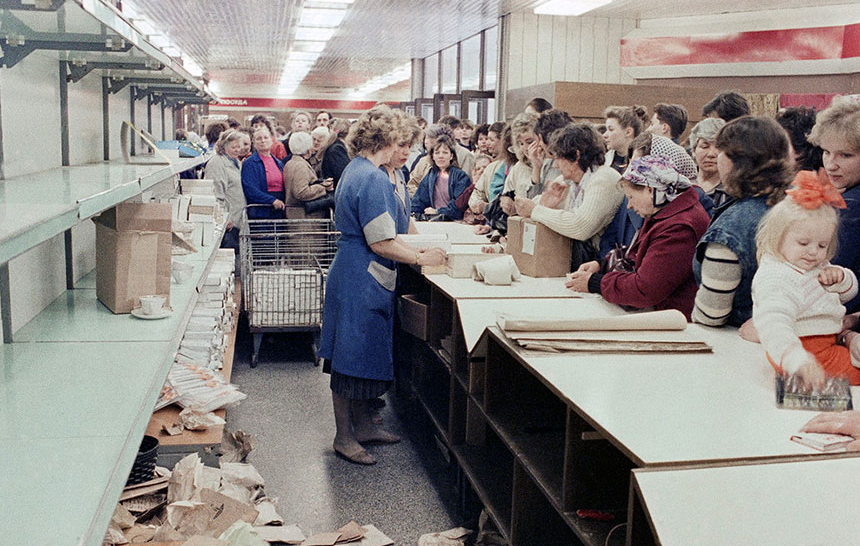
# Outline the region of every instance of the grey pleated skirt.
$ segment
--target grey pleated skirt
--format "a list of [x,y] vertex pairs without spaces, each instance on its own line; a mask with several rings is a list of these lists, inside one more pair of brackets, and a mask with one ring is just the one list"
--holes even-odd
[[391,387],[393,381],[362,378],[346,375],[330,369],[330,361],[324,362],[323,371],[331,373],[330,387],[333,392],[344,398],[355,400],[368,400],[380,397]]

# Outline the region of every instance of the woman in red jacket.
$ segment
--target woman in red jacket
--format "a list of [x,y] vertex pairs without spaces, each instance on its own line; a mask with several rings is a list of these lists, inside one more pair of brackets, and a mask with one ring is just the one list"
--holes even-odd
[[616,272],[600,273],[600,265],[595,261],[583,264],[566,283],[567,288],[582,292],[599,293],[609,302],[638,309],[678,309],[690,320],[697,288],[692,271],[692,261],[698,241],[708,227],[709,218],[689,180],[674,169],[668,158],[658,155],[649,155],[634,160],[619,182],[631,208],[645,219],[642,227],[635,236],[628,256],[634,260],[634,272]]

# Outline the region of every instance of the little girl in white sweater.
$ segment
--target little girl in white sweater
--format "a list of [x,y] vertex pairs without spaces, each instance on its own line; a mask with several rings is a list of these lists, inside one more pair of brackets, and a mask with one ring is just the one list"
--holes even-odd
[[845,314],[844,304],[858,293],[858,280],[852,271],[829,263],[836,250],[838,218],[835,208],[845,208],[844,200],[828,180],[808,171],[801,171],[795,179],[793,189],[787,191],[787,197],[771,209],[761,221],[756,239],[759,267],[752,284],[753,322],[772,366],[780,373],[797,374],[808,386],[821,386],[827,375],[846,377],[853,386],[860,383],[860,333],[842,331],[842,320]]

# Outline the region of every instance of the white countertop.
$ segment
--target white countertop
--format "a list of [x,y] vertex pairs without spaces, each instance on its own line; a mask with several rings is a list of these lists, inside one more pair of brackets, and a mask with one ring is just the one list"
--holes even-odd
[[451,244],[481,244],[485,245],[490,243],[487,235],[475,235],[474,230],[475,226],[456,222],[415,222],[416,228],[420,234],[447,234]]
[[735,328],[714,329],[690,324],[689,331],[712,346],[713,354],[575,354],[549,355],[520,353],[527,365],[592,423],[609,436],[639,465],[696,463],[776,457],[818,455],[817,451],[790,441],[790,436],[815,415],[814,411],[780,409],[775,406],[774,372],[765,359],[762,346],[739,339]]
[[856,516],[860,511],[860,458],[849,458],[678,470],[646,471],[634,470],[634,476],[660,544],[664,546],[700,546],[753,545],[760,546],[857,544],[860,540],[860,520]]

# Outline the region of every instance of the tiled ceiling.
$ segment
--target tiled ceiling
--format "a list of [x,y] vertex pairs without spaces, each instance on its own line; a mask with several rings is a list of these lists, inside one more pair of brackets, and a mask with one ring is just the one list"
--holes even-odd
[[[411,58],[424,57],[496,24],[500,14],[533,9],[542,0],[357,0],[348,4],[323,4],[318,0],[125,0],[125,4],[150,21],[155,29],[169,38],[182,52],[196,61],[204,70],[221,96],[277,96],[289,53],[295,46],[297,25],[305,8],[347,7],[347,13],[297,89],[291,95],[310,98],[320,94],[358,88],[367,81],[404,66]],[[616,0],[610,4],[591,12],[589,16],[637,18],[645,19],[843,3],[837,0],[760,0],[753,4],[746,0],[722,0],[715,2],[688,0]],[[408,96],[408,82],[389,87]]]
[[[301,96],[303,89],[357,88],[371,78],[385,74],[407,63],[414,57],[424,57],[496,24],[500,12],[530,8],[535,0],[355,0],[348,8],[346,16],[297,91]],[[148,19],[157,30],[167,36],[182,52],[195,60],[216,84],[230,84],[231,90],[245,84],[258,90],[268,89],[270,95],[276,95],[288,54],[295,41],[295,30],[303,7],[326,7],[310,0],[132,0],[132,10]]]

